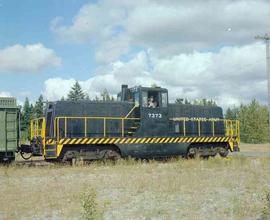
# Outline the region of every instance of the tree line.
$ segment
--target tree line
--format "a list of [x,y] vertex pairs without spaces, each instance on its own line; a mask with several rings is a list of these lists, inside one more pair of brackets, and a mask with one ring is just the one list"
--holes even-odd
[[[269,136],[268,127],[269,123],[268,114],[268,110],[266,106],[262,105],[254,98],[250,103],[246,104],[242,104],[238,107],[227,108],[224,115],[226,119],[236,120],[240,120],[240,125],[241,141],[247,143],[264,143],[269,141]],[[42,95],[40,95],[37,101],[33,104],[30,103],[28,98],[26,98],[23,107],[22,107],[21,130],[28,134],[31,118],[36,118],[44,116],[44,112],[46,107],[46,103]],[[66,98],[62,96],[61,100],[76,101],[87,100],[91,100],[88,94],[84,93],[79,83],[75,81],[75,84],[71,88]],[[187,99],[176,98],[175,103],[183,105],[191,105],[214,106],[218,106],[214,100],[202,99],[197,99],[192,101]],[[96,96],[93,100],[100,101],[114,101],[114,97],[110,95],[105,88],[100,94],[100,96]]]

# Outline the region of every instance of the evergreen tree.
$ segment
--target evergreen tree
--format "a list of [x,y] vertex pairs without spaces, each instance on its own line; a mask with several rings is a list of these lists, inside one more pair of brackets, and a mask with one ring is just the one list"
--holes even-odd
[[232,108],[229,107],[226,111],[225,116],[226,119],[234,120],[238,119],[239,112],[239,108],[234,107]]
[[177,98],[175,101],[176,104],[183,104],[184,99],[180,98]]
[[83,100],[85,99],[85,95],[78,81],[76,81],[74,85],[72,87],[68,95],[68,96],[67,100],[72,101],[78,101]]
[[215,101],[211,99],[212,100],[209,100],[205,98],[201,99],[195,99],[193,102],[194,105],[209,106],[217,106],[217,105]]
[[186,98],[184,100],[184,104],[189,105],[192,103]]
[[34,106],[30,105],[29,99],[26,97],[23,107],[22,113],[21,124],[21,130],[28,130],[33,111],[33,107]]
[[44,100],[42,95],[41,94],[35,104],[34,109],[34,114],[35,118],[39,118],[44,116]]
[[90,98],[88,94],[85,94],[85,100],[91,101],[90,100]]
[[240,122],[240,128],[241,138],[243,142],[252,143],[263,143],[269,141],[268,128],[268,122],[269,124],[268,115],[268,111],[266,106],[263,106],[258,103],[254,98],[249,105],[241,105],[240,107],[239,114],[238,118]]
[[101,94],[102,100],[105,101],[114,101],[114,100],[113,96],[110,96],[110,95],[107,90],[108,89],[104,89],[102,93]]

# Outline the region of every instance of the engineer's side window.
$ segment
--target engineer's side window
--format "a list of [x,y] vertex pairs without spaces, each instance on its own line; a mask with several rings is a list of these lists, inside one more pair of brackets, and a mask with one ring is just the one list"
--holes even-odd
[[148,107],[148,93],[146,92],[142,92],[142,106],[144,107]]
[[167,93],[162,93],[162,107],[167,107],[168,100],[167,97]]

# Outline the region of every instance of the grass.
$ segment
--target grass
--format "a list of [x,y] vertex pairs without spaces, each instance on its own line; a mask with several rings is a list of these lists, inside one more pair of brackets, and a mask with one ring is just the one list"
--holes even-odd
[[236,156],[228,159],[216,158],[205,160],[189,160],[175,159],[165,162],[152,161],[148,162],[131,160],[121,161],[115,164],[94,163],[90,165],[73,167],[60,165],[41,167],[20,167],[16,166],[0,167],[0,219],[123,219],[229,219],[270,219],[270,211],[270,158],[248,158],[241,156]]

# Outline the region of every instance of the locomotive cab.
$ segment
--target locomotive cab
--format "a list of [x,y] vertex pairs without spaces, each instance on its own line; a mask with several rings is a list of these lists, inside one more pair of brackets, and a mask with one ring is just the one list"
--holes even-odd
[[122,85],[122,90],[120,94],[118,94],[118,100],[125,101],[130,101],[134,102],[135,106],[138,108],[134,110],[135,117],[140,118],[140,127],[135,134],[135,136],[140,136],[144,137],[149,136],[154,136],[167,135],[168,133],[169,120],[168,115],[168,90],[164,88],[158,87],[143,87],[139,86],[128,89],[127,85]]

